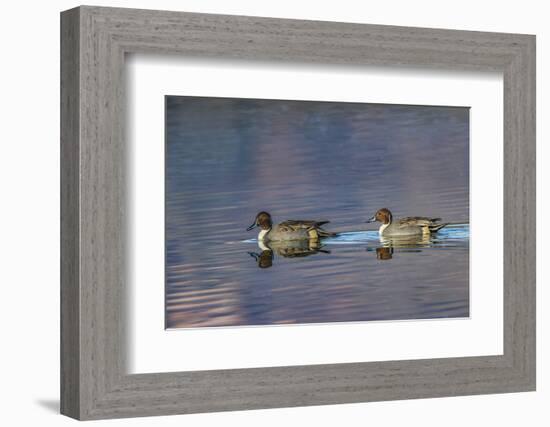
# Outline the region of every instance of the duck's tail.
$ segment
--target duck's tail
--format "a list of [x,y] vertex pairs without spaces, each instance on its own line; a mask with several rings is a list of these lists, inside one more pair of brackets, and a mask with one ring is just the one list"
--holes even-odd
[[317,228],[316,231],[317,231],[317,235],[321,238],[330,237],[335,237],[339,234],[338,233],[325,230],[321,228]]
[[331,232],[324,229],[318,226],[313,226],[315,227],[310,227],[308,230],[308,234],[310,239],[319,239],[329,237],[333,237],[337,236],[337,233]]
[[439,231],[441,229],[449,224],[450,223],[440,223],[438,224],[434,224],[429,226],[429,229],[431,233],[435,233]]
[[323,220],[321,221],[309,221],[310,225],[308,229],[308,233],[311,238],[316,239],[328,237],[333,237],[337,236],[337,233],[331,232],[326,230],[322,228],[322,225],[328,224],[331,221]]

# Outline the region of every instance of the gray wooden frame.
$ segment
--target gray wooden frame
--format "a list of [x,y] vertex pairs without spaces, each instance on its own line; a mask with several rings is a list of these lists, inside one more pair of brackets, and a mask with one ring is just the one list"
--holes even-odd
[[[535,389],[535,36],[525,35],[386,26],[95,7],[85,6],[61,13],[61,413],[79,419],[94,419],[329,404],[475,394],[527,391]],[[504,73],[504,355],[454,358],[128,375],[125,370],[126,202],[124,106],[125,100],[124,67],[125,53],[173,53],[196,57],[236,58],[353,65],[372,64],[443,68],[453,70],[489,70]]]

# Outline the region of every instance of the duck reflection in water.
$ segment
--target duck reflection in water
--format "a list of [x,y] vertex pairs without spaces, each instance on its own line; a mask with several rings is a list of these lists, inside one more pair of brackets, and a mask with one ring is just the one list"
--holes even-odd
[[[422,234],[424,235],[401,237],[397,237],[389,238],[380,236],[380,240],[381,246],[375,248],[377,259],[382,261],[392,259],[396,248],[398,252],[421,252],[423,248],[430,247],[433,243],[432,239],[430,235]],[[369,247],[366,251],[373,251]]]
[[252,252],[248,252],[248,254],[254,258],[259,268],[269,268],[272,266],[273,262],[274,254],[273,256],[273,251],[269,249],[265,249],[260,253]]
[[393,258],[393,247],[379,247],[377,248],[376,249],[376,255],[378,260],[388,260]]
[[273,264],[274,254],[286,258],[298,258],[305,257],[319,253],[331,254],[329,250],[322,249],[322,245],[318,239],[301,239],[303,240],[283,241],[271,241],[267,243],[266,242],[258,241],[258,245],[261,252],[248,252],[249,255],[254,258],[257,263],[259,268],[270,268]]

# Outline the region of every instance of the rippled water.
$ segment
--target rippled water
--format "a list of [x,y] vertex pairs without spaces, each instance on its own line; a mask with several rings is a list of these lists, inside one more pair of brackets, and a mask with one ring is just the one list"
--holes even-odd
[[[401,106],[370,104],[248,100],[183,97],[166,97],[166,327],[171,328],[433,318],[464,317],[469,315],[469,227],[468,108]],[[296,247],[259,247],[256,239],[257,231],[244,231],[261,209],[271,213],[275,222],[291,219],[330,219],[325,229],[343,232],[336,238],[325,239],[321,247],[304,242]],[[390,208],[395,217],[414,215],[435,216],[452,223],[430,239],[418,242],[380,242],[376,224],[363,223],[380,207]]]

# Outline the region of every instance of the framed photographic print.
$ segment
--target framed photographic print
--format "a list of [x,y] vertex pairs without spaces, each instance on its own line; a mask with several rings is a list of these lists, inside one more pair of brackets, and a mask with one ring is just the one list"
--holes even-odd
[[62,64],[61,69],[62,171],[61,412],[78,420],[312,405],[535,390],[535,37],[528,35],[458,31],[84,6],[61,13]]
[[[469,317],[469,107],[418,106],[387,104],[166,96],[165,218],[166,277],[166,328],[324,323],[361,321]],[[417,213],[428,209],[446,219],[411,216],[403,218],[402,205]],[[246,231],[242,224],[245,211],[251,224]],[[364,225],[369,222],[380,222],[375,228]],[[279,213],[280,222],[269,212]],[[348,231],[337,231],[337,223]],[[379,264],[381,259],[395,262]]]

